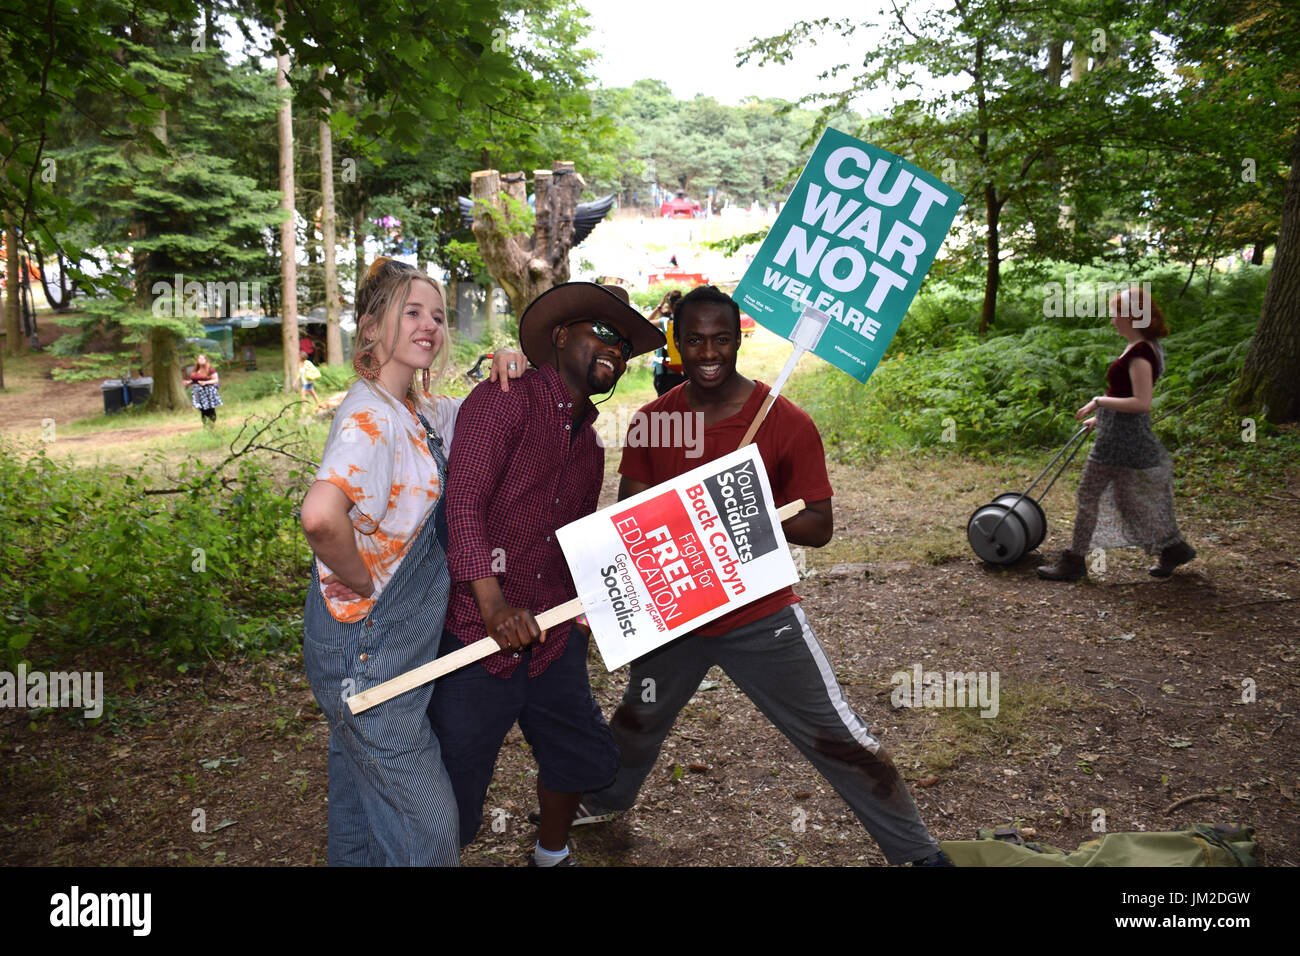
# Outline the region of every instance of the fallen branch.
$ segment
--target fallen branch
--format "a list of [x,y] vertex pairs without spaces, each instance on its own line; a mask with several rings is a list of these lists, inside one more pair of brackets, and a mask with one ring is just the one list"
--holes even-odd
[[288,411],[306,403],[303,400],[285,404],[272,418],[254,416],[245,420],[230,445],[230,453],[218,464],[211,467],[207,474],[188,485],[162,489],[147,489],[142,493],[150,495],[182,494],[199,490],[218,481],[223,490],[239,480],[223,474],[225,468],[241,457],[253,451],[261,450],[284,456],[316,468],[317,462],[289,451],[304,442],[300,437],[283,436],[276,442],[268,445],[260,440],[269,431],[277,427]]
[[[185,487],[180,487],[164,489],[147,489],[142,493],[147,496],[156,495],[175,494],[186,493],[192,490],[193,485]],[[221,481],[221,485],[224,490],[239,480],[232,476],[224,476]]]
[[1168,815],[1180,808],[1191,803],[1207,800],[1218,800],[1218,795],[1214,793],[1202,793],[1189,796],[1176,801],[1170,804],[1162,811],[1164,815]]
[[1115,685],[1115,688],[1131,695],[1138,701],[1142,717],[1146,716],[1145,704],[1142,698],[1134,692],[1120,685]]

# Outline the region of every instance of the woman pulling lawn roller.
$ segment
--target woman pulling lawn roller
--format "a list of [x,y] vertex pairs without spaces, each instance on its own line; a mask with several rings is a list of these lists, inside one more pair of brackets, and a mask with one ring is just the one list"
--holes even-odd
[[[357,380],[337,410],[319,470],[302,506],[303,529],[316,556],[304,614],[304,661],[312,690],[329,723],[329,864],[334,865],[455,865],[458,860],[458,819],[454,794],[426,716],[432,685],[395,699],[358,718],[343,705],[346,697],[434,658],[451,587],[443,548],[437,536],[435,512],[447,480],[444,441],[450,438],[459,401],[429,399],[429,367],[448,354],[441,286],[420,270],[382,258],[371,269],[357,297]],[[523,372],[521,353],[500,351],[499,360],[515,378]]]
[[1154,383],[1165,367],[1157,339],[1169,334],[1161,310],[1140,287],[1133,287],[1110,298],[1111,325],[1130,344],[1107,370],[1108,390],[1079,409],[1075,416],[1088,428],[1096,427],[1099,435],[1088,457],[1077,493],[1078,509],[1071,546],[1063,552],[1056,564],[1037,568],[1038,576],[1050,580],[1077,580],[1087,574],[1083,556],[1092,548],[1139,546],[1160,557],[1148,572],[1155,577],[1168,577],[1175,568],[1194,559],[1196,552],[1179,534],[1173,508],[1172,465],[1168,454],[1152,431],[1149,414]]

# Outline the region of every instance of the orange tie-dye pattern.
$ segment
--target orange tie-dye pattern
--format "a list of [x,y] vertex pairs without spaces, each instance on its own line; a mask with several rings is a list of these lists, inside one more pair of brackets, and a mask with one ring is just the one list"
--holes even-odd
[[343,477],[331,468],[325,480],[339,487],[349,499],[356,503],[367,499],[368,495],[362,487],[351,483],[348,479],[359,473],[364,473],[364,470],[354,466],[349,469],[349,478]]
[[358,411],[352,415],[352,419],[360,430],[371,439],[372,444],[385,441],[380,428],[376,425],[370,412],[366,411]]
[[[435,460],[421,428],[417,434],[410,422],[399,422],[361,407],[351,414],[347,421],[372,439],[369,443],[351,445],[362,465],[338,460],[349,453],[347,442],[327,449],[325,468],[316,476],[340,487],[355,505],[354,519],[359,553],[375,585],[376,594],[370,598],[349,602],[326,599],[331,613],[339,621],[355,623],[369,614],[383,588],[392,577],[442,492]],[[367,465],[375,454],[384,455],[383,446],[390,446],[393,457],[392,479],[385,497],[379,488],[364,488]],[[410,444],[388,442],[394,426],[406,429]],[[368,516],[380,512],[380,502],[384,503],[381,518],[377,521]]]

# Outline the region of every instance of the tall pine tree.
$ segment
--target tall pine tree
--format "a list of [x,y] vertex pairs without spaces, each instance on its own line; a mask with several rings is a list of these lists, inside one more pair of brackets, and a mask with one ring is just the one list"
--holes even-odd
[[86,244],[105,250],[104,268],[117,272],[128,297],[96,300],[87,304],[82,336],[66,340],[62,352],[81,346],[101,325],[140,345],[148,355],[155,384],[150,407],[172,410],[186,406],[178,346],[183,336],[199,334],[200,318],[260,300],[267,280],[265,238],[279,219],[274,191],[259,189],[256,181],[239,171],[230,143],[241,138],[229,128],[248,123],[268,130],[275,116],[270,80],[246,65],[231,68],[199,27],[140,10],[112,26],[125,68],[166,104],[146,128],[122,120],[118,104],[103,101],[81,104],[81,114],[94,122],[67,122],[68,146],[56,152],[66,172],[58,185],[69,190],[71,199],[94,214]]

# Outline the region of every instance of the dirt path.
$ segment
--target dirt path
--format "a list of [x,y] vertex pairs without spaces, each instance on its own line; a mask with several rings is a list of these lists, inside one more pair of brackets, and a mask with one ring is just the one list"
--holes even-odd
[[67,363],[46,351],[25,356],[20,363],[7,365],[5,371],[6,388],[0,391],[0,439],[8,439],[30,447],[42,447],[53,457],[74,458],[80,463],[91,464],[111,460],[121,464],[123,454],[133,456],[160,437],[196,430],[201,426],[197,422],[182,424],[157,424],[146,427],[121,427],[70,435],[66,427],[71,423],[103,417],[103,401],[98,381],[60,382],[49,377],[50,370]]
[[[1110,551],[1106,573],[1088,583],[1061,585],[1037,580],[1030,561],[1010,570],[991,570],[975,560],[963,540],[966,518],[990,494],[1025,482],[1015,469],[950,459],[906,457],[863,468],[833,468],[838,536],[829,548],[807,555],[812,574],[797,589],[851,703],[892,751],[927,823],[940,839],[970,838],[978,827],[1011,824],[1031,828],[1042,840],[1068,849],[1108,831],[1171,829],[1198,821],[1237,821],[1257,827],[1262,859],[1274,865],[1300,864],[1300,831],[1294,803],[1300,772],[1295,740],[1299,643],[1294,597],[1300,587],[1300,506],[1283,487],[1273,497],[1210,507],[1179,500],[1181,526],[1202,557],[1166,582],[1151,579],[1141,555]],[[229,661],[183,677],[103,655],[77,662],[78,669],[103,670],[111,718],[91,727],[62,714],[0,710],[0,820],[10,864],[307,864],[323,862],[326,834],[326,732],[295,656],[253,665]],[[846,864],[885,862],[840,800],[723,674],[715,670],[682,715],[635,809],[607,825],[575,831],[575,850],[587,865]],[[467,865],[519,865],[535,834],[523,818],[534,804],[535,765],[517,728],[502,749],[485,813],[503,829],[485,828],[463,859]],[[997,672],[1001,689],[995,718],[957,708],[900,709],[891,705],[892,676],[919,665],[926,671]],[[591,669],[596,696],[608,715],[621,695],[625,671],[608,675],[593,654]],[[1049,547],[1067,532],[1068,487],[1048,501]]]
[[59,359],[47,353],[37,353],[23,358],[21,363],[7,362],[5,368],[5,389],[0,391],[0,436],[11,436],[20,432],[39,434],[43,421],[53,421],[57,427],[102,413],[103,405],[98,382],[59,382],[48,377],[49,370],[62,364]]

